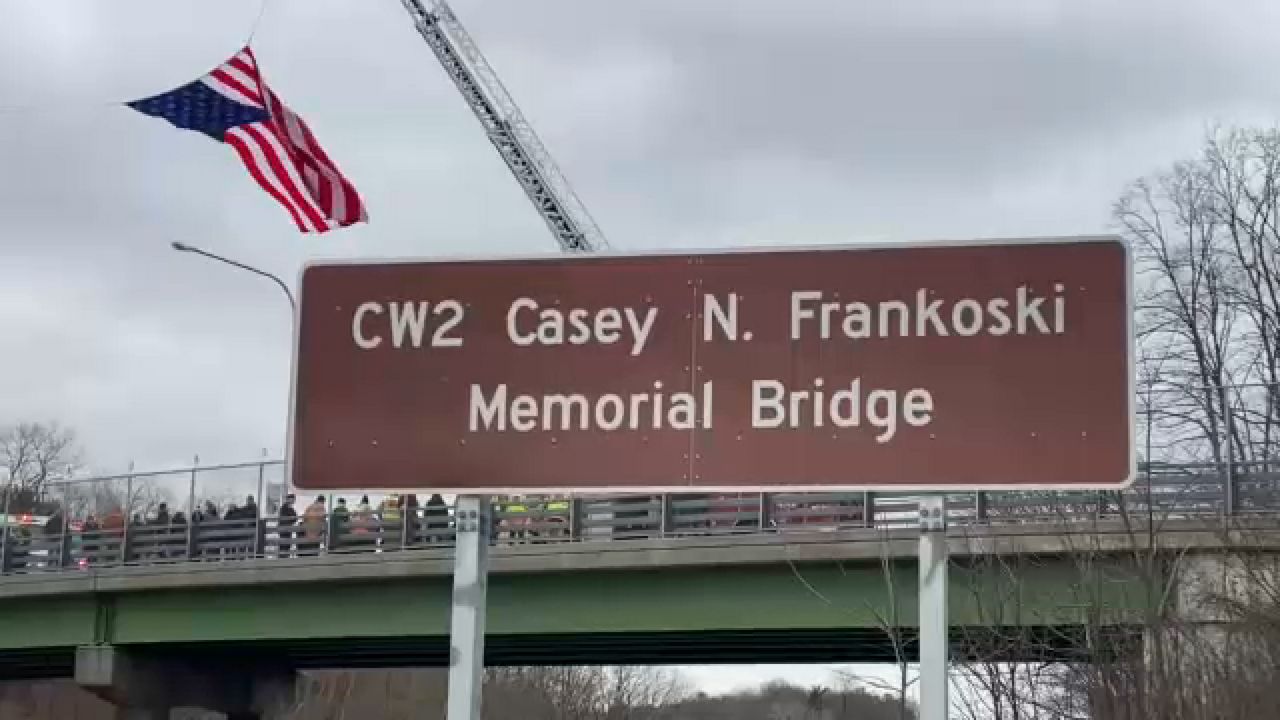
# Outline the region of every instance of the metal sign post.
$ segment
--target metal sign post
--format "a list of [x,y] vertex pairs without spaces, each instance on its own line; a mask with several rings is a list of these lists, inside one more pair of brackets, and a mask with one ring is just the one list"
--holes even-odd
[[920,531],[918,558],[919,570],[919,594],[920,720],[948,720],[948,669],[949,651],[948,628],[948,550],[946,532],[946,496],[927,496],[919,501]]
[[468,495],[458,497],[456,508],[455,564],[451,614],[447,720],[480,720],[484,664],[484,641],[486,613],[489,530],[489,503],[487,497]]

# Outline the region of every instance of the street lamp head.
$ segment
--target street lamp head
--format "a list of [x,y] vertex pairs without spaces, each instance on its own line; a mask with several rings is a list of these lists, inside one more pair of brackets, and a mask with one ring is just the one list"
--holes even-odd
[[279,277],[258,268],[221,256],[198,247],[189,245],[179,241],[171,241],[170,245],[176,251],[193,253],[203,257],[253,273],[271,280],[284,292],[290,304],[291,309],[296,313],[296,302],[289,288]]

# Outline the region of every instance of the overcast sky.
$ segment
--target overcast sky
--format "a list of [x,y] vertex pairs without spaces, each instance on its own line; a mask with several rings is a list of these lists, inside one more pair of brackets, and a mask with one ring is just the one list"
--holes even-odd
[[[1128,180],[1191,153],[1209,122],[1269,122],[1280,113],[1279,4],[1265,0],[1235,0],[1230,13],[1211,0],[1004,0],[881,2],[714,0],[617,3],[594,0],[458,0],[455,7],[616,247],[626,249],[1093,233],[1108,230],[1108,205]],[[256,187],[229,148],[112,104],[160,92],[196,78],[240,48],[259,12],[257,2],[0,0],[0,208],[3,273],[0,277],[0,421],[54,418],[78,429],[95,468],[160,467],[189,460],[232,461],[282,453],[285,435],[290,321],[283,295],[259,278],[168,249],[172,239],[196,244],[294,279],[300,262],[311,257],[525,253],[555,250],[551,238],[395,0],[269,0],[253,43],[268,81],[304,118],[368,201],[370,224],[320,237],[297,234],[284,211]]]
[[[649,0],[457,0],[456,9],[617,249],[635,249],[1095,233],[1108,230],[1108,206],[1127,181],[1194,152],[1205,127],[1211,122],[1271,124],[1280,114],[1280,3],[1267,0],[1132,0],[789,0]],[[284,211],[255,186],[230,149],[114,104],[190,82],[237,51],[258,15],[259,0],[0,1],[0,423],[53,418],[77,429],[95,469],[169,467],[191,459],[226,462],[282,454],[285,435],[290,320],[283,295],[262,279],[168,249],[173,239],[198,245],[278,273],[292,282],[302,260],[326,256],[414,256],[548,252],[556,247],[396,0],[269,0],[253,44],[268,82],[301,115],[366,198],[371,223],[320,237],[298,235]],[[718,689],[759,678],[745,670],[699,680]]]

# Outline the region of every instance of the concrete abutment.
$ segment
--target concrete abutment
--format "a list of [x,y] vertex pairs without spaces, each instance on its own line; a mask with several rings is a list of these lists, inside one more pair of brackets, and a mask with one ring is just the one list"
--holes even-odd
[[167,720],[174,708],[195,708],[222,713],[230,720],[272,720],[283,717],[295,704],[296,675],[293,671],[258,667],[252,665],[204,664],[180,658],[160,657],[112,645],[95,645],[77,647],[74,675],[77,685],[118,707],[117,720]]

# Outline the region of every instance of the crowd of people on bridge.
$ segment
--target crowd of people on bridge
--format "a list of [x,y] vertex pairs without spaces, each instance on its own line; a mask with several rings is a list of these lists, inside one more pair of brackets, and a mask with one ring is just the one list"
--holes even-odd
[[[344,496],[336,498],[330,510],[326,496],[317,496],[304,508],[299,509],[295,494],[287,494],[275,516],[263,516],[252,494],[241,504],[229,503],[222,510],[211,499],[196,508],[189,517],[181,510],[171,512],[167,502],[158,502],[150,513],[135,513],[127,520],[123,508],[114,505],[100,515],[89,511],[81,521],[66,522],[64,508],[58,505],[42,526],[36,522],[11,524],[4,531],[1,568],[9,571],[58,566],[106,564],[186,558],[212,560],[248,557],[256,554],[288,556],[343,550],[387,550],[409,545],[449,543],[452,536],[451,508],[438,492],[421,505],[416,494],[388,495],[374,505],[366,493],[352,507]],[[567,519],[567,501],[552,505],[564,511]]]
[[338,497],[330,510],[325,496],[318,496],[299,514],[296,507],[296,496],[289,494],[279,511],[276,526],[282,548],[287,544],[289,553],[313,553],[323,550],[370,548],[383,548],[424,543],[443,543],[447,538],[451,524],[450,509],[441,494],[433,494],[421,508],[416,494],[386,496],[375,508],[367,495],[363,495],[354,507],[349,507],[346,497]]
[[[55,504],[45,522],[6,523],[3,534],[0,568],[5,572],[57,567],[104,565],[186,559],[208,561],[254,557],[292,557],[342,551],[386,551],[400,548],[451,544],[454,526],[451,508],[442,495],[435,492],[422,504],[416,494],[386,495],[375,506],[367,493],[352,505],[345,497],[316,496],[302,507],[293,493],[284,497],[276,513],[264,515],[252,494],[241,503],[231,502],[220,508],[212,499],[196,505],[189,516],[181,510],[171,511],[167,502],[158,502],[150,511],[128,514],[118,505],[113,505],[100,515],[89,511],[82,520],[68,522],[64,507]],[[568,498],[527,495],[495,497],[490,531],[494,542],[537,543],[570,538],[584,519],[575,517],[574,503]],[[730,530],[760,526],[768,512],[754,512],[759,496],[753,494],[745,512],[738,496],[679,495],[677,506],[662,509],[661,532],[683,529]],[[656,497],[638,496],[609,499],[606,531],[613,537],[639,536],[653,529]],[[842,501],[837,515],[829,517],[806,515],[796,521],[861,522],[860,509]],[[673,524],[671,515],[683,518]]]

